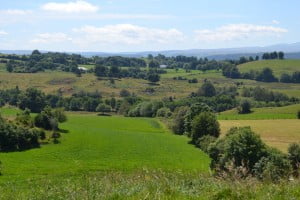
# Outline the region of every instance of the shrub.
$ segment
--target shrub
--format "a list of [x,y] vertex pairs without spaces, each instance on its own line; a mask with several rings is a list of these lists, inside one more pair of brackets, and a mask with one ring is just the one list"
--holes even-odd
[[195,103],[197,104],[193,104],[188,110],[186,114],[185,119],[184,125],[185,131],[186,134],[191,135],[192,123],[193,119],[202,112],[211,112],[212,110],[207,104],[203,103]]
[[255,165],[253,171],[255,176],[260,179],[263,180],[267,180],[275,182],[280,180],[282,178],[288,178],[291,172],[291,166],[289,161],[285,155],[279,151],[275,149],[269,149],[268,152],[267,156],[261,158]]
[[300,145],[295,143],[294,143],[290,145],[288,149],[288,157],[291,163],[293,170],[293,174],[298,177],[299,176],[300,162]]
[[203,151],[207,153],[208,151],[208,149],[210,144],[215,142],[217,139],[216,137],[208,135],[207,135],[205,136],[204,136],[200,138],[196,141],[196,146],[198,147]]
[[297,118],[300,119],[300,109],[297,113]]
[[192,140],[194,143],[200,138],[206,135],[217,137],[220,135],[220,129],[219,124],[216,118],[215,114],[214,114],[210,112],[205,112],[201,113],[193,119],[192,124]]
[[110,106],[102,103],[98,105],[96,109],[97,112],[102,112],[104,114],[106,112],[110,112],[111,110],[111,106]]
[[165,117],[166,118],[171,117],[172,113],[169,108],[163,107],[164,108],[159,108],[161,109],[157,110],[156,115],[158,117]]
[[131,95],[129,91],[125,89],[122,89],[120,92],[120,97],[129,97]]
[[216,90],[214,86],[211,82],[207,81],[200,87],[199,91],[198,89],[198,94],[199,96],[212,97],[216,95]]
[[251,112],[251,104],[248,100],[244,100],[240,103],[239,112],[241,114],[246,114]]
[[245,168],[245,175],[251,174],[254,166],[261,158],[267,155],[267,150],[266,146],[262,141],[259,136],[252,131],[250,127],[236,128],[236,127],[230,129],[224,138],[219,139],[208,148],[208,153],[212,159],[212,167],[218,171],[225,171],[230,172],[231,168],[235,169],[240,168]]
[[184,106],[183,106],[175,109],[174,113],[174,117],[173,122],[172,129],[175,134],[179,134],[180,135],[184,134],[185,130],[185,117],[189,109],[188,107]]

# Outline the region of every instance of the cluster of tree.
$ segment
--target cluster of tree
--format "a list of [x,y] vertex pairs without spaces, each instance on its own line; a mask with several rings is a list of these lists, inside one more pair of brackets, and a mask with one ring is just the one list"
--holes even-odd
[[290,75],[291,74],[283,73],[280,78],[280,82],[287,83],[300,83],[300,72],[294,72],[294,73]]
[[[132,117],[156,117],[159,110],[164,107],[164,103],[161,101],[143,101],[134,106],[128,111],[127,116]],[[162,111],[159,112],[161,112],[160,115],[162,114]]]
[[0,151],[8,152],[11,151],[20,151],[28,149],[33,148],[39,147],[39,138],[43,136],[43,131],[41,131],[35,128],[21,125],[17,125],[17,123],[15,123],[8,121],[4,119],[0,116]]
[[158,74],[165,73],[166,73],[166,71],[158,69],[145,70],[141,70],[140,68],[133,67],[135,68],[122,69],[119,67],[115,66],[107,67],[100,64],[96,64],[94,71],[96,76],[100,78],[106,77],[115,78],[122,78],[129,77],[143,79],[148,80],[151,82],[158,82],[160,79],[160,75]]
[[247,79],[259,81],[264,82],[276,82],[280,81],[275,77],[273,73],[273,70],[269,68],[264,68],[260,71],[256,71],[252,70],[249,72],[241,73],[237,67],[238,66],[232,65],[230,65],[222,69],[223,76],[230,78],[237,79]]
[[191,143],[200,148],[206,152],[209,146],[212,142],[216,141],[220,134],[220,127],[215,115],[212,111],[210,107],[203,103],[197,103],[189,107],[185,106],[179,107],[175,110],[173,120],[172,127],[173,133],[181,135],[186,135],[191,138]]
[[244,87],[241,92],[241,95],[244,97],[250,97],[254,99],[255,101],[274,102],[287,102],[296,103],[300,100],[294,97],[289,97],[285,94],[278,92],[274,92],[270,90],[258,86],[254,88],[248,88]]
[[165,65],[168,67],[166,68],[176,69],[195,70],[205,71],[210,70],[218,70],[229,64],[229,62],[225,61],[208,60],[207,58],[201,58],[185,56],[168,57],[159,54],[159,55],[155,57],[151,55],[148,56],[149,63],[149,67],[152,68],[156,68],[160,66],[161,65]]
[[82,73],[78,67],[78,64],[85,64],[89,62],[89,59],[85,58],[80,55],[75,54],[57,53],[41,53],[37,50],[34,50],[31,55],[19,57],[19,59],[11,59],[7,62],[6,67],[6,68],[8,72],[24,73],[35,73],[40,71],[49,70],[60,70],[68,72],[72,72],[78,74]]
[[282,51],[278,52],[275,51],[270,53],[265,53],[262,55],[262,59],[266,60],[273,59],[284,59],[284,52],[280,52]]
[[95,56],[97,57],[93,57],[95,63],[103,66],[120,67],[133,67],[137,68],[142,67],[147,67],[147,63],[146,63],[145,59],[141,58],[134,58],[117,56],[105,57],[101,57]]
[[288,154],[285,154],[275,149],[269,147],[261,140],[260,136],[256,134],[248,127],[244,127],[242,128],[234,128],[230,129],[226,136],[218,139],[208,145],[207,151],[212,160],[211,166],[218,175],[225,176],[232,176],[240,178],[245,178],[249,176],[256,177],[262,180],[278,181],[282,178],[288,178],[292,175],[297,176],[299,175],[300,159],[300,145],[296,144],[289,145]]

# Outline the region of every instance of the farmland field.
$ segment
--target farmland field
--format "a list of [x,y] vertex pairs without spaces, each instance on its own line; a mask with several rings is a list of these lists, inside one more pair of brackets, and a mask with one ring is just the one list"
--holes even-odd
[[88,173],[96,171],[108,171],[115,170],[127,172],[128,171],[146,169],[171,171],[174,170],[183,170],[181,171],[208,173],[210,158],[199,150],[188,144],[188,138],[174,135],[167,131],[161,123],[154,119],[147,119],[141,118],[137,119],[120,117],[101,117],[94,114],[69,114],[69,121],[61,125],[61,128],[69,133],[62,133],[61,144],[51,144],[43,145],[41,148],[29,150],[24,152],[0,153],[0,159],[2,163],[2,175],[0,182],[29,179],[27,178],[40,178],[44,176],[65,176]]
[[261,61],[256,61],[243,64],[238,66],[238,67],[241,72],[249,72],[250,70],[259,71],[266,67],[267,67],[273,70],[274,74],[278,77],[283,73],[291,73],[296,71],[300,71],[300,60],[263,60]]
[[298,119],[280,119],[276,120],[220,120],[221,130],[223,136],[230,128],[234,126],[239,127],[250,126],[255,132],[259,134],[266,143],[271,146],[279,149],[286,152],[289,144],[296,142],[300,142],[300,123]]
[[252,109],[252,113],[246,114],[238,114],[238,113],[237,109],[236,109],[225,111],[219,114],[218,117],[219,120],[253,120],[274,119],[296,119],[297,117],[297,111],[300,110],[300,104],[297,104],[288,106],[280,107],[274,107],[258,108],[254,108]]

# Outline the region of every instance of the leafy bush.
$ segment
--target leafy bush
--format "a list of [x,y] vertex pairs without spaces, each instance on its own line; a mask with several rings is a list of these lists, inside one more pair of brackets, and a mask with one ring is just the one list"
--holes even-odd
[[4,152],[11,151],[20,151],[40,146],[39,145],[38,138],[39,136],[35,130],[33,129],[26,128],[17,126],[14,124],[10,122],[5,121],[4,119],[0,117],[0,151],[6,151]]
[[200,148],[203,151],[207,153],[208,151],[209,145],[215,142],[217,139],[216,137],[208,135],[206,135],[200,138],[196,141],[196,146]]
[[169,108],[164,107],[159,109],[158,108],[156,115],[158,117],[163,117],[167,118],[171,117],[172,113]]
[[253,171],[255,176],[260,179],[263,180],[267,180],[275,182],[281,179],[282,178],[288,178],[291,172],[291,166],[287,156],[275,149],[269,149],[268,152],[267,156],[261,158],[255,165]]
[[175,109],[174,113],[174,117],[172,127],[173,132],[180,135],[184,134],[185,130],[185,117],[189,109],[188,107],[184,106],[183,106]]
[[297,118],[300,119],[300,109],[297,113]]
[[246,114],[251,112],[251,104],[248,100],[244,100],[242,101],[241,101],[239,109],[239,113],[242,114]]
[[258,179],[265,180],[276,181],[282,178],[286,178],[290,175],[291,171],[291,164],[286,155],[282,153],[277,150],[267,147],[261,139],[259,135],[255,134],[249,127],[237,128],[236,127],[229,130],[225,137],[219,139],[215,142],[210,145],[208,149],[208,153],[212,160],[211,167],[219,173],[225,173],[229,175],[236,171],[239,171],[239,176],[246,177],[250,175],[256,176]]
[[202,85],[198,91],[198,95],[200,96],[211,97],[216,95],[216,90],[214,86],[211,82],[207,81],[205,81],[203,85]]
[[42,128],[48,130],[57,130],[58,128],[58,123],[61,122],[65,122],[67,119],[66,115],[64,114],[64,110],[62,109],[51,109],[51,108],[47,106],[45,109],[34,118],[34,123],[36,127]]
[[220,135],[220,129],[219,124],[215,115],[216,114],[214,114],[210,112],[204,112],[202,113],[201,113],[194,118],[192,122],[192,132],[191,130],[192,136],[192,142],[196,143],[198,139],[206,135],[217,137]]
[[224,138],[219,139],[209,147],[208,151],[210,156],[212,159],[212,167],[218,170],[225,171],[230,171],[230,167],[237,168],[241,167],[245,168],[247,174],[252,173],[253,168],[256,163],[263,157],[267,155],[267,150],[266,146],[262,141],[259,136],[252,131],[250,127],[236,128],[236,127],[230,129]]
[[291,163],[293,170],[293,174],[298,177],[299,176],[300,162],[300,145],[296,143],[294,143],[290,145],[288,149],[288,157]]

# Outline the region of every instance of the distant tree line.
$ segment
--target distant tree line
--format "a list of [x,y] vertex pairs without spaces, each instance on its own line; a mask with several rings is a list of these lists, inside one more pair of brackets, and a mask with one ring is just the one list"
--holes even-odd
[[262,55],[262,57],[263,60],[278,59],[282,59],[280,60],[284,59],[284,52],[280,51],[280,52],[273,51],[275,52],[265,53]]
[[287,74],[288,73],[283,73],[279,79],[275,76],[272,69],[268,68],[264,68],[260,71],[256,71],[252,70],[249,72],[241,73],[236,65],[229,65],[225,67],[224,67],[222,71],[223,75],[228,78],[239,79],[247,79],[259,81],[264,82],[280,82],[278,81],[285,83],[300,83],[300,72],[295,72],[291,75]]
[[96,64],[94,71],[95,75],[100,78],[108,77],[111,78],[124,78],[128,77],[142,79],[148,80],[151,82],[158,82],[160,79],[160,74],[166,73],[166,71],[158,68],[146,70],[147,69],[141,70],[141,68],[133,67],[127,69],[123,69],[119,67],[115,66],[108,67],[101,64]]

